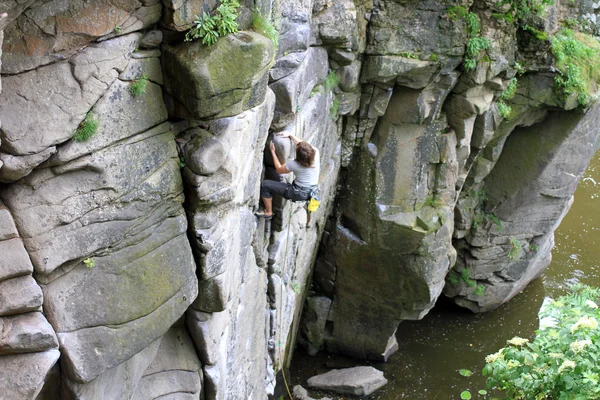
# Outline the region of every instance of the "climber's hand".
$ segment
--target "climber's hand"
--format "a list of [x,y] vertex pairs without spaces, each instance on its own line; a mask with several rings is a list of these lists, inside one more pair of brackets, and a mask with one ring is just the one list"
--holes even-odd
[[270,150],[273,152],[275,152],[275,146],[272,140],[270,143]]

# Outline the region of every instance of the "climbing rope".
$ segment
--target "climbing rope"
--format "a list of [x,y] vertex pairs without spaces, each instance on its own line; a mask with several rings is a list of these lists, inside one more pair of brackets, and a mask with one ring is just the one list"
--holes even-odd
[[290,205],[290,212],[287,230],[286,243],[285,249],[284,262],[282,266],[281,279],[281,291],[279,309],[279,326],[278,335],[279,359],[280,363],[285,386],[290,399],[293,400],[287,380],[285,373],[284,361],[284,357],[281,341],[281,331],[283,327],[282,323],[283,311],[283,297],[285,286],[284,278],[285,276],[285,270],[287,265],[289,244],[290,232],[291,224],[291,220],[293,213],[293,209]]
[[[288,258],[289,243],[291,223],[291,219],[293,215],[293,208],[291,205],[287,230],[285,252],[281,275],[281,292],[279,302],[279,322],[278,337],[279,359],[285,387],[290,400],[294,400],[286,378],[284,362],[284,355],[281,340],[281,332],[283,328],[282,322],[283,316],[283,298],[285,287],[285,283],[284,279]],[[299,99],[300,91],[297,91],[297,97],[295,115],[294,119],[295,125],[295,136],[298,137],[298,127],[299,123],[298,114],[300,109],[299,104]]]

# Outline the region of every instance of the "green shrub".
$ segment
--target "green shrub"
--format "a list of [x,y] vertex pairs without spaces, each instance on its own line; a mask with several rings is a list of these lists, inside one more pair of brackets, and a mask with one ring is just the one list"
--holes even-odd
[[83,142],[88,140],[97,132],[99,125],[99,121],[93,117],[89,112],[83,121],[79,125],[74,134],[72,138],[75,142]]
[[508,256],[511,260],[516,261],[518,260],[518,257],[521,250],[522,246],[519,240],[511,236],[510,241],[511,247],[509,251]]
[[114,28],[114,33],[118,35],[121,34],[122,30],[122,27],[120,25],[116,25]]
[[468,271],[465,267],[461,272],[461,278],[465,284],[467,284],[468,287],[474,288],[476,287],[476,283],[469,277]]
[[419,59],[419,57],[412,52],[408,51],[398,52],[398,56],[406,58],[415,59]]
[[148,81],[148,77],[144,74],[138,79],[132,82],[129,87],[129,90],[133,97],[137,97],[141,95],[146,93]]
[[512,99],[513,99],[516,94],[518,87],[518,81],[516,77],[513,77],[509,82],[509,83],[506,88],[502,93],[500,97],[502,99],[508,101]]
[[450,6],[447,11],[449,18],[454,21],[460,19],[464,18],[466,17],[468,13],[468,9],[466,7],[462,6]]
[[332,91],[334,87],[338,85],[339,83],[339,78],[335,72],[334,71],[330,71],[327,75],[323,84],[324,89],[326,93]]
[[279,41],[279,33],[272,24],[270,20],[265,17],[256,9],[253,14],[253,29],[258,33],[270,39],[277,48]]
[[497,102],[498,110],[501,116],[504,120],[510,120],[511,118],[512,111],[512,107],[506,104],[504,101],[501,100]]
[[330,114],[331,118],[335,120],[335,119],[337,116],[339,109],[339,101],[336,97],[333,101],[332,105],[330,108]]
[[88,258],[83,261],[83,262],[86,267],[90,269],[94,268],[95,264],[95,261],[93,259],[89,258]]
[[481,52],[487,50],[490,46],[491,43],[489,39],[481,36],[481,25],[479,17],[473,13],[468,13],[467,18],[467,31],[469,38],[466,47],[465,59],[463,65],[466,71],[470,71],[475,69],[479,60],[481,59]]
[[487,218],[491,221],[497,226],[498,230],[498,231],[502,231],[503,228],[502,223],[498,217],[494,214],[486,214]]
[[486,287],[482,285],[477,285],[476,290],[475,288],[474,294],[477,296],[483,296],[485,293]]
[[205,11],[201,17],[196,15],[196,19],[193,23],[194,26],[186,33],[185,41],[191,41],[197,39],[202,39],[202,43],[208,46],[213,45],[219,38],[238,31],[238,25],[236,21],[237,17],[237,8],[240,6],[238,0],[221,0],[221,4],[217,8],[214,15],[209,15]]
[[486,357],[486,365],[482,371],[487,377],[488,386],[504,391],[509,398],[518,399],[583,399],[600,399],[600,331],[598,327],[600,319],[600,310],[598,306],[600,289],[583,286],[577,286],[572,288],[569,294],[549,303],[540,311],[540,318],[552,321],[551,326],[542,326],[531,343],[526,339],[515,337],[507,342],[508,346]]
[[554,81],[556,90],[559,97],[564,101],[570,96],[575,94],[580,105],[588,105],[597,82],[600,80],[600,70],[598,66],[600,63],[600,42],[592,36],[582,33],[572,31],[568,29],[561,29],[552,39],[552,52],[555,58],[556,68],[559,72],[555,77]]

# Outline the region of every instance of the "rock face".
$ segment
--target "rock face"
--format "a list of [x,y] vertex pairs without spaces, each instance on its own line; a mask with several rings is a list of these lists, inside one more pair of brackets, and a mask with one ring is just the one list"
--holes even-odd
[[[551,18],[511,23],[496,16],[507,12],[505,5],[487,1],[242,0],[237,12],[240,32],[220,38],[211,48],[183,38],[199,15],[214,13],[218,0],[0,1],[1,84],[0,117],[0,397],[12,399],[263,399],[273,393],[277,373],[288,366],[297,341],[313,354],[323,349],[383,361],[397,349],[395,330],[402,320],[423,318],[443,292],[474,312],[492,310],[515,295],[549,264],[554,230],[568,209],[580,175],[597,148],[599,105],[578,106],[576,95],[557,92],[550,42],[530,30],[555,34],[561,20],[577,19],[595,35],[600,7],[591,1],[557,2],[548,12]],[[275,215],[271,221],[255,217],[262,178],[292,183],[293,175],[277,175],[268,146],[272,140],[281,163],[294,159],[293,142],[278,135],[285,132],[307,141],[320,150],[319,210],[309,214],[305,204],[273,198]],[[466,64],[465,49],[474,34],[490,39],[489,48]],[[461,10],[480,20],[480,33],[468,29]],[[273,24],[279,39],[262,36],[261,19]],[[518,79],[515,96],[503,94]]]

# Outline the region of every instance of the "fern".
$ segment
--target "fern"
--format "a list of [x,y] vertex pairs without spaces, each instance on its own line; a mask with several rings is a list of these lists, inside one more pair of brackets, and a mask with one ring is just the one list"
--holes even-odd
[[236,21],[237,17],[237,9],[240,6],[238,0],[222,0],[220,5],[217,8],[214,15],[209,15],[205,11],[201,17],[197,16],[193,23],[194,26],[186,33],[185,41],[189,41],[201,39],[203,44],[210,46],[214,44],[221,37],[238,31],[238,25]]

